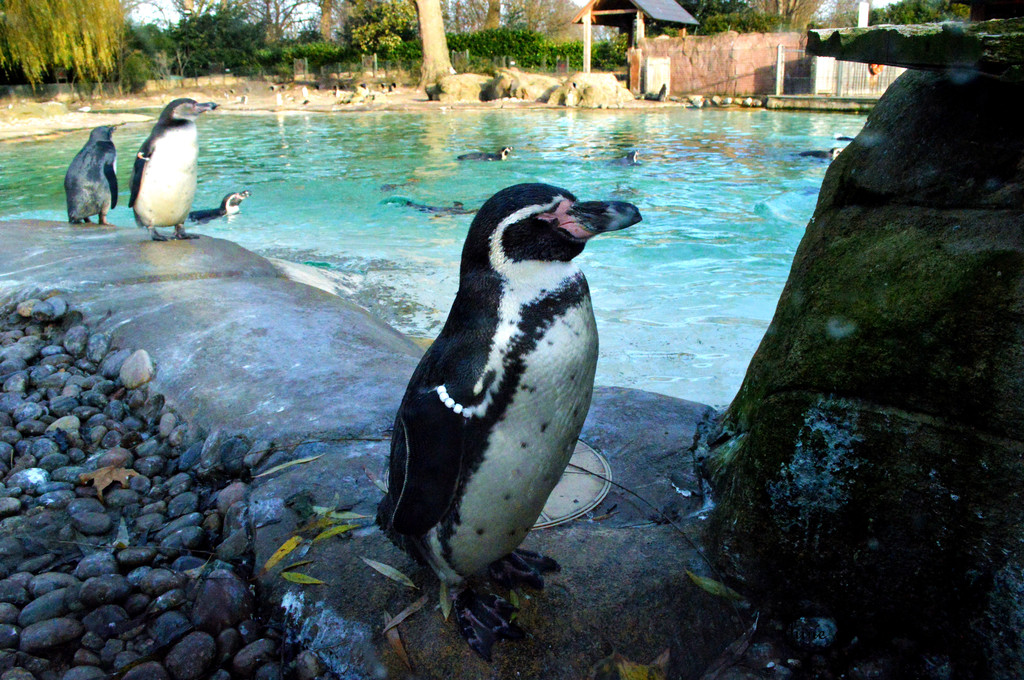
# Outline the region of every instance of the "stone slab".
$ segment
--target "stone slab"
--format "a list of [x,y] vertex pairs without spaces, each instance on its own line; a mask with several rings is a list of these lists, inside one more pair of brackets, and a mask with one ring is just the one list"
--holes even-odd
[[223,427],[253,438],[267,438],[284,445],[313,438],[383,437],[393,419],[406,383],[422,352],[414,343],[354,304],[321,290],[285,279],[269,261],[228,241],[205,237],[189,241],[151,242],[144,230],[69,226],[57,222],[0,222],[0,294],[30,287],[63,289],[99,330],[110,331],[115,346],[146,349],[158,365],[153,385],[201,430]]
[[[523,546],[553,556],[562,566],[561,572],[548,576],[545,590],[521,592],[518,622],[529,633],[526,640],[496,645],[492,665],[477,658],[459,636],[452,620],[445,621],[439,610],[439,584],[433,574],[390,544],[371,522],[382,494],[369,477],[383,475],[390,446],[386,441],[306,445],[295,450],[291,457],[324,456],[258,480],[250,498],[258,568],[307,520],[302,509],[315,505],[339,505],[369,517],[357,523],[366,527],[316,543],[305,542],[280,564],[311,560],[296,570],[324,581],[325,585],[301,585],[284,580],[279,566],[262,575],[261,586],[271,617],[282,607],[305,647],[318,651],[339,678],[535,678],[575,680],[586,677],[592,664],[614,651],[643,664],[670,648],[669,678],[697,677],[742,630],[732,604],[694,586],[685,571],[712,576],[698,549],[704,499],[688,450],[698,423],[713,410],[699,404],[630,389],[598,388],[581,439],[608,457],[616,482],[605,501],[585,518],[556,527],[532,531]],[[398,628],[415,672],[411,675],[382,636],[384,611],[394,616],[424,595],[427,604]],[[393,566],[412,578],[415,590],[385,578],[362,562],[364,557]],[[301,534],[312,538],[317,529]]]
[[1024,19],[1001,19],[972,23],[949,22],[940,24],[901,25],[882,25],[864,28],[813,29],[808,31],[807,53],[811,55],[833,57],[841,60],[918,69],[975,71],[1013,82],[1024,81]]

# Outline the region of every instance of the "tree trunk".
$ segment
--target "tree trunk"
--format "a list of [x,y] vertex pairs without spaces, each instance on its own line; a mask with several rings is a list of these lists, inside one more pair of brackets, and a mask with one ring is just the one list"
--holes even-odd
[[482,29],[487,30],[496,29],[500,28],[501,10],[501,0],[488,0],[488,10]]
[[424,88],[435,83],[442,77],[449,74],[452,69],[443,22],[443,17],[440,5],[440,0],[413,0],[417,11],[422,44],[423,58],[419,87]]
[[321,13],[319,26],[322,39],[326,42],[331,42],[333,37],[332,33],[333,25],[333,13],[335,0],[320,0],[320,5]]

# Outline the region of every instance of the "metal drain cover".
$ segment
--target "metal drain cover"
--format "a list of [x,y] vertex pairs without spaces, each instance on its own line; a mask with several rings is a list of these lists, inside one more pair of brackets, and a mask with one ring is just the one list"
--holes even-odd
[[604,499],[610,489],[612,473],[608,462],[601,454],[585,443],[578,440],[571,460],[560,480],[550,495],[533,529],[541,529],[563,524],[579,517],[598,506]]

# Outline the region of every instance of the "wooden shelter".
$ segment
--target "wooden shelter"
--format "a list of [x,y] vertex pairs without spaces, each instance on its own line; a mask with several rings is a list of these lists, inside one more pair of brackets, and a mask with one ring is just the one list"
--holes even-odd
[[645,29],[645,17],[661,22],[689,25],[697,25],[698,21],[674,0],[591,0],[573,17],[572,23],[582,23],[584,27],[584,72],[591,72],[592,25],[613,26],[631,33],[630,45],[635,48],[644,37]]

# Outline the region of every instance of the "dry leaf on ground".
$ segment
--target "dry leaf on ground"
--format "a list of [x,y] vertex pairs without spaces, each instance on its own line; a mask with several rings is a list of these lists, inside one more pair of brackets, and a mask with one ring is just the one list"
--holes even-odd
[[289,467],[310,462],[315,460],[326,454],[318,454],[320,455],[293,460],[273,467],[257,475],[254,475],[253,478],[257,478],[269,475]]
[[391,566],[365,557],[360,558],[369,566],[383,575],[399,583],[415,589],[417,587],[409,577],[397,569]]
[[669,656],[667,648],[651,665],[638,664],[630,661],[620,654],[615,653],[596,663],[592,668],[587,680],[665,680],[666,676]]
[[98,499],[103,503],[103,491],[112,484],[117,482],[124,488],[128,488],[129,478],[140,475],[137,471],[118,466],[107,466],[98,469],[92,472],[82,473],[79,477],[80,484],[86,484],[91,482],[97,491]]
[[324,584],[325,582],[309,575],[297,572],[285,571],[280,574],[281,577],[286,580],[294,583],[306,585],[317,585]]
[[722,583],[713,579],[697,575],[686,569],[687,576],[700,588],[713,595],[736,601],[744,599],[739,593]]
[[302,543],[303,539],[298,536],[292,536],[283,543],[268,559],[261,570],[260,576],[266,573],[275,566]]
[[413,669],[406,651],[397,627],[390,627],[393,620],[385,611],[385,636],[388,642],[391,647],[411,672]]

